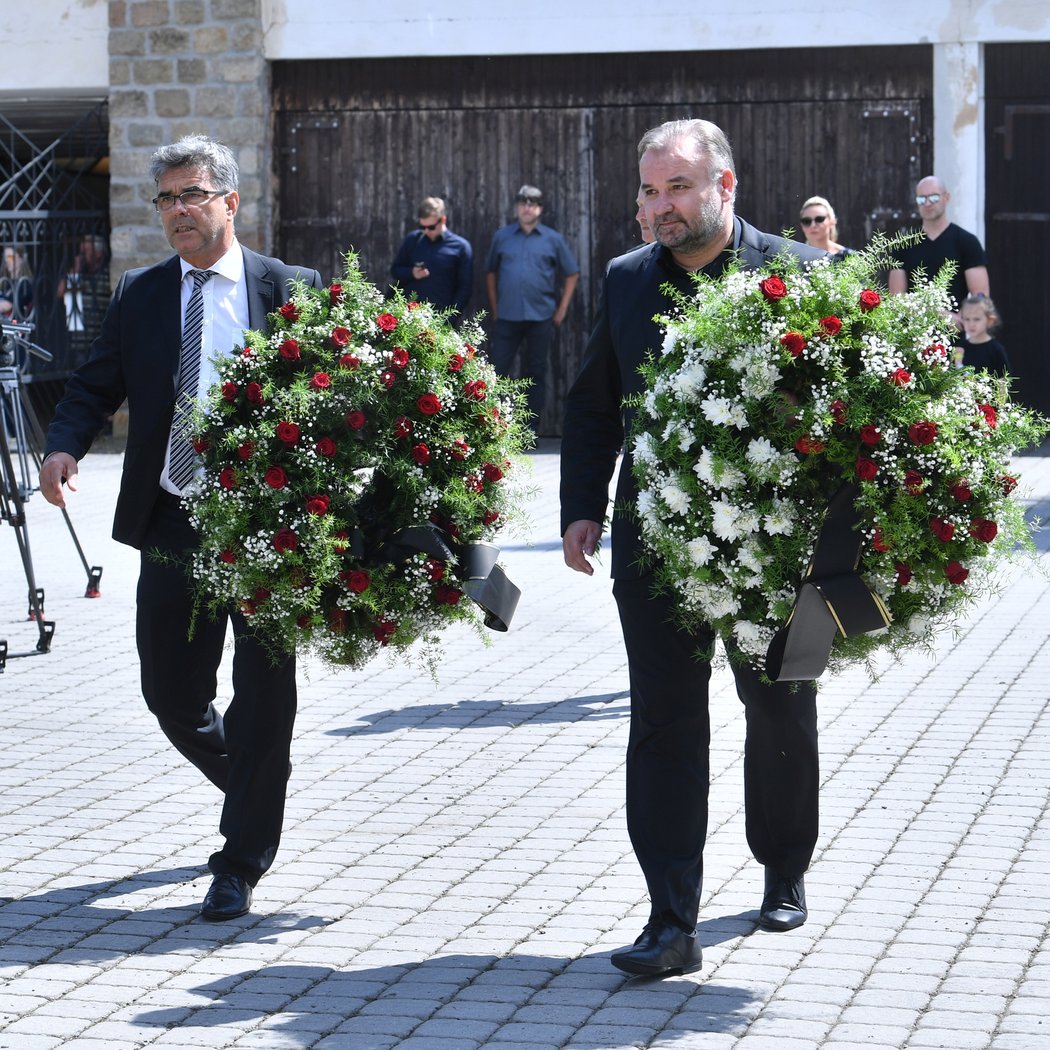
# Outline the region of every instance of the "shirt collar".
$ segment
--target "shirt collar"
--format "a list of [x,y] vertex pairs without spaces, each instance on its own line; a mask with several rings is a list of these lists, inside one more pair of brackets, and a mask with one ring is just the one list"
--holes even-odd
[[[209,268],[214,273],[225,278],[235,284],[242,280],[244,272],[244,263],[240,244],[235,238],[227,252]],[[180,257],[181,277],[184,279],[188,273],[199,268],[193,266]]]

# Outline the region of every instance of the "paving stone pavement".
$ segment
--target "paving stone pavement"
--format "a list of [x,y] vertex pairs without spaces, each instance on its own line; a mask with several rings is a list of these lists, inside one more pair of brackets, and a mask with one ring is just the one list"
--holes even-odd
[[[121,456],[89,454],[70,513],[88,561],[104,565],[101,599],[83,599],[85,577],[62,517],[36,494],[26,503],[34,563],[56,631],[50,654],[9,660],[0,683],[0,1048],[92,1050],[235,1048],[473,1050],[478,1047],[763,1050],[926,1048],[1032,1050],[1050,1045],[1050,713],[1050,554],[1006,572],[1003,590],[927,656],[881,665],[877,683],[859,669],[826,681],[821,689],[822,831],[807,885],[811,920],[792,934],[755,931],[762,873],[745,848],[741,799],[742,717],[726,670],[713,683],[712,812],[700,930],[706,958],[700,973],[661,981],[627,980],[609,965],[608,953],[634,939],[647,917],[647,901],[624,829],[622,780],[628,706],[625,663],[606,573],[587,579],[562,566],[557,528],[557,443],[545,441],[531,458],[539,494],[531,506],[534,530],[504,546],[504,564],[525,592],[512,630],[484,645],[468,630],[451,636],[439,677],[381,659],[360,673],[304,666],[284,841],[275,867],[258,888],[253,913],[232,923],[204,924],[196,916],[220,812],[218,794],[167,745],[139,697],[132,629],[137,554],[108,539]],[[0,633],[14,652],[34,647],[37,629],[25,620],[25,583],[11,528],[0,526]],[[1050,451],[1018,462],[1035,510],[1050,508]]]

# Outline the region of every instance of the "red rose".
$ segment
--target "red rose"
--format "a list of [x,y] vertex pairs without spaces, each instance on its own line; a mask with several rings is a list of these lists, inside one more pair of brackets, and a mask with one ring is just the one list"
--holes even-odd
[[316,372],[310,380],[310,388],[318,390],[328,389],[331,385],[331,379],[329,374],[325,372]]
[[918,495],[922,492],[925,480],[923,475],[917,471],[913,470],[907,470],[904,477],[903,483],[903,487],[909,495]]
[[339,363],[341,367],[351,370],[356,370],[360,364],[359,358],[353,354],[344,354],[339,359]]
[[377,641],[383,646],[387,645],[396,632],[397,626],[395,622],[384,619],[379,619],[373,626],[373,634]]
[[435,587],[434,596],[437,603],[453,606],[458,603],[462,595],[462,591],[450,585],[442,583]]
[[943,344],[937,343],[925,348],[922,352],[923,358],[936,364],[945,362],[947,358],[947,353]]
[[865,424],[860,428],[859,435],[861,440],[865,445],[872,446],[878,445],[882,437],[880,429],[875,424]]
[[239,388],[237,384],[232,382],[227,382],[222,385],[221,391],[223,399],[231,403],[237,399],[239,392]]
[[450,355],[448,366],[449,371],[458,372],[462,369],[465,363],[465,358],[456,352]]
[[290,361],[298,361],[301,357],[301,353],[297,340],[290,338],[285,340],[280,344],[279,349],[280,356],[284,359]]
[[988,519],[979,518],[972,520],[970,528],[970,535],[979,541],[985,543],[989,543],[993,541],[998,533],[998,527],[996,522]]
[[830,411],[833,421],[837,424],[841,425],[845,424],[847,416],[847,406],[841,399],[835,399],[830,406]]
[[254,351],[250,345],[245,345],[240,354],[245,358],[249,358],[254,355]]
[[412,310],[420,308],[422,304],[419,301],[413,300],[406,305],[408,309]]
[[856,474],[863,480],[873,480],[878,473],[878,465],[868,457],[861,456],[856,460],[855,467]]
[[330,305],[336,305],[342,300],[342,286],[338,283],[334,283],[329,286]]
[[902,587],[907,586],[913,577],[913,573],[910,567],[906,563],[896,562],[895,567],[897,574],[897,584]]
[[872,541],[872,545],[875,550],[881,552],[885,552],[890,549],[890,545],[886,542],[881,528],[876,527]]
[[806,434],[799,437],[796,441],[794,446],[797,451],[803,454],[818,454],[823,451],[824,445],[822,441],[812,438],[810,435]]
[[250,616],[255,614],[257,610],[256,605],[252,600],[245,600],[240,603],[240,611],[246,616]]
[[288,480],[285,471],[279,466],[272,466],[265,471],[264,480],[267,485],[274,489],[280,489],[286,486]]
[[349,590],[354,593],[362,593],[370,588],[370,576],[368,572],[364,570],[356,569],[358,570],[351,570],[340,573],[340,578],[346,585]]
[[236,553],[227,548],[220,552],[219,558],[223,563],[230,564],[235,564],[237,560]]
[[484,484],[483,475],[471,473],[464,478],[464,486],[470,491],[478,493],[482,492]]
[[464,394],[467,398],[481,401],[486,397],[487,384],[482,380],[471,380],[464,384]]
[[408,436],[411,432],[413,428],[413,422],[402,415],[396,418],[394,424],[394,436],[397,438],[403,438]]
[[299,543],[297,534],[291,528],[283,528],[278,530],[273,539],[273,546],[279,553],[292,552],[298,549]]
[[819,322],[819,326],[821,333],[827,336],[835,336],[841,331],[842,323],[838,317],[834,315],[822,318]]
[[988,403],[978,405],[979,410],[983,414],[985,421],[990,429],[995,429],[997,425],[997,414],[995,408]]
[[876,292],[870,289],[865,289],[860,293],[859,300],[859,307],[862,312],[870,312],[880,305],[881,301],[880,295]]
[[458,438],[453,441],[453,446],[451,452],[452,459],[458,462],[462,462],[466,459],[467,455],[470,451],[470,447],[466,441],[462,438]]
[[319,455],[328,458],[334,457],[337,453],[338,449],[337,445],[334,439],[329,436],[324,436],[316,443],[315,448]]
[[388,333],[392,332],[397,326],[397,318],[389,313],[385,312],[378,315],[376,319],[376,324],[383,332]]
[[386,389],[390,389],[396,384],[396,373],[389,369],[385,369],[380,374],[380,379],[383,385]]
[[430,580],[436,582],[442,580],[445,574],[445,564],[435,559],[427,559],[424,563],[424,568],[427,573]]
[[489,510],[484,513],[482,520],[483,520],[483,524],[487,526],[493,524],[500,516],[499,512],[494,510]]
[[236,474],[233,467],[226,467],[220,471],[218,478],[219,485],[226,490],[232,490],[236,485]]
[[787,293],[787,287],[782,279],[776,274],[759,281],[758,287],[765,299],[770,302],[774,302],[785,297]]
[[276,435],[280,441],[289,446],[293,445],[299,440],[300,434],[300,429],[297,424],[289,421],[282,421],[277,426],[276,431]]
[[400,369],[406,368],[410,360],[410,356],[407,350],[400,347],[395,347],[391,354],[391,363],[396,367]]
[[486,480],[491,483],[495,483],[501,480],[504,476],[503,470],[495,464],[487,462],[483,464],[481,469]]
[[206,437],[199,435],[193,437],[191,444],[195,452],[199,455],[206,451],[210,446],[210,442]]
[[364,412],[360,410],[352,410],[346,414],[344,421],[347,427],[352,430],[361,430],[366,424],[367,420]]
[[254,597],[255,601],[260,602],[267,600],[271,597],[271,592],[267,589],[263,587],[257,587],[254,593]]
[[413,459],[417,464],[424,465],[430,460],[430,451],[425,443],[420,443],[412,447],[411,454]]
[[259,406],[264,403],[264,399],[262,386],[257,382],[252,381],[246,387],[245,392],[246,400],[253,405]]
[[318,494],[310,497],[306,501],[306,509],[309,514],[316,516],[324,516],[328,511],[330,500],[330,496]]
[[424,415],[431,416],[436,414],[441,411],[442,406],[440,401],[434,393],[425,393],[418,398],[416,403],[419,411]]
[[972,491],[968,483],[965,479],[961,479],[950,486],[949,492],[955,500],[962,502],[969,501],[972,497]]
[[1017,478],[1007,475],[1002,475],[999,480],[1002,488],[1003,495],[1008,495],[1016,489],[1018,483]]
[[807,344],[806,340],[802,334],[796,331],[790,331],[780,338],[781,345],[795,358],[801,355]]
[[938,428],[936,423],[929,421],[923,421],[912,424],[908,427],[908,435],[913,444],[920,446],[924,446],[932,444],[937,436]]
[[897,368],[889,377],[890,384],[900,387],[906,386],[911,380],[911,373],[902,368]]
[[956,561],[951,561],[945,565],[944,570],[949,582],[954,585],[962,584],[967,578],[969,574],[969,570]]
[[279,312],[286,321],[293,323],[298,320],[300,316],[300,312],[298,308],[292,301],[288,301],[279,308]]
[[940,540],[945,543],[949,542],[953,539],[955,532],[955,526],[952,522],[936,517],[930,519],[929,525],[931,532]]

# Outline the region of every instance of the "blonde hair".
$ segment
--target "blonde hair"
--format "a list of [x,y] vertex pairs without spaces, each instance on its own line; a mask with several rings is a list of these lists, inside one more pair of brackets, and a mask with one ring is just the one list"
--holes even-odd
[[988,331],[992,333],[996,332],[1002,323],[1002,319],[990,297],[981,292],[967,296],[960,307],[960,311],[967,306],[978,306],[982,307],[988,322]]
[[826,209],[828,213],[829,229],[829,238],[833,241],[837,241],[838,235],[837,218],[834,210],[829,201],[825,198],[821,196],[811,196],[802,205],[800,209],[800,219],[802,214],[807,208],[815,206],[822,207]]

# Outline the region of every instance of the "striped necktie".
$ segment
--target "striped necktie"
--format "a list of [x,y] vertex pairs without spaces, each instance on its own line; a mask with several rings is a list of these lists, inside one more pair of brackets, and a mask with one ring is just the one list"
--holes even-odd
[[170,436],[168,477],[174,486],[183,491],[193,477],[195,452],[191,443],[190,424],[190,412],[198,391],[203,335],[203,286],[214,274],[214,270],[189,270],[194,286],[187,306],[183,328],[178,381],[175,402],[175,413]]

